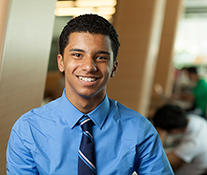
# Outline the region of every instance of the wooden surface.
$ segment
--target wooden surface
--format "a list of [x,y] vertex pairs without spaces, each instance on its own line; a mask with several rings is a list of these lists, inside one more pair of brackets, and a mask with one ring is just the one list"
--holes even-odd
[[173,60],[174,46],[176,36],[177,28],[179,21],[183,13],[183,6],[182,1],[184,0],[167,0],[165,15],[162,34],[161,37],[160,47],[159,49],[156,67],[155,72],[154,80],[152,89],[152,93],[151,97],[150,104],[151,111],[155,110],[161,105],[159,104],[165,103],[156,92],[154,89],[155,84],[159,84],[163,89],[163,95],[168,96],[168,97],[171,95],[173,86],[174,70]]
[[119,66],[117,74],[109,83],[107,90],[109,97],[110,97],[119,101],[125,105],[133,109],[138,111],[144,115],[146,115],[148,109],[148,105],[150,98],[151,86],[152,86],[155,64],[159,47],[161,33],[164,15],[166,0],[149,0],[145,1],[139,0],[120,0],[117,5],[117,11],[114,18],[114,25],[118,32],[121,45],[120,50],[118,56]]

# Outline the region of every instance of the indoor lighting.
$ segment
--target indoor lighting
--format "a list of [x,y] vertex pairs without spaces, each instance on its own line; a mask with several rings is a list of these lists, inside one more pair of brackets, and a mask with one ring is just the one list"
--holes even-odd
[[101,15],[108,15],[106,14],[111,15],[115,13],[115,8],[113,7],[98,7],[96,11],[94,12]]
[[112,7],[116,5],[116,0],[95,0],[97,1],[89,0],[85,0],[87,1],[81,0],[77,0],[79,1],[75,1],[75,5],[81,7],[85,6],[84,7],[88,6],[95,7],[99,7],[110,6],[108,7],[112,6]]
[[55,14],[57,16],[77,16],[82,14],[91,13],[95,13],[100,15],[106,18],[106,19],[110,19],[111,17],[115,12],[115,6],[117,2],[116,0],[78,0],[74,1],[57,1],[56,5]]
[[91,13],[95,13],[101,15],[111,15],[115,13],[115,8],[113,7],[100,7],[96,8],[88,7],[89,8],[81,7],[72,7],[70,8],[59,8],[55,10],[55,15],[58,16],[77,16],[82,14]]
[[55,15],[58,16],[77,16],[83,14],[89,13],[93,13],[94,9],[95,8],[90,7],[92,8],[85,8],[81,7],[83,8],[77,7],[79,8],[75,7],[70,7],[72,8],[59,8],[55,9]]
[[115,6],[117,2],[115,1],[117,0],[79,0],[75,1],[57,1],[56,6],[56,8],[64,8],[75,7],[73,6],[78,7],[96,7],[111,6]]
[[73,7],[75,5],[75,1],[57,1],[56,4],[56,8],[64,8]]

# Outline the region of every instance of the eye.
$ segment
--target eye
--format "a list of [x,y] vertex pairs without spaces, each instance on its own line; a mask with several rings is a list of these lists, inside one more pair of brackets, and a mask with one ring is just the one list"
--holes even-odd
[[82,57],[82,55],[78,53],[72,54],[76,57]]
[[80,53],[72,53],[72,57],[75,59],[79,60],[83,58],[83,55]]
[[109,60],[105,57],[101,56],[97,56],[96,59],[102,61],[104,61]]

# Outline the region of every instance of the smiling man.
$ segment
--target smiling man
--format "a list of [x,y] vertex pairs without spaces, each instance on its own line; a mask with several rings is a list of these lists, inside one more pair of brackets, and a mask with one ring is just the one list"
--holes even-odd
[[106,85],[110,78],[114,76],[117,70],[118,62],[113,60],[113,52],[111,46],[111,42],[110,37],[102,34],[94,34],[87,32],[74,32],[70,34],[69,41],[68,45],[65,48],[63,55],[61,54],[58,55],[58,64],[60,72],[65,72],[65,90],[66,96],[74,106],[78,108],[81,112],[86,113],[90,112],[98,106],[100,102],[104,99],[106,90]]
[[77,17],[68,22],[61,33],[59,41],[59,47],[58,64],[59,70],[65,74],[65,88],[61,97],[40,108],[34,109],[20,117],[13,127],[11,133],[7,149],[7,175],[16,174],[67,175],[90,175],[94,174],[103,175],[130,175],[135,171],[140,175],[144,174],[157,175],[171,175],[173,173],[164,151],[159,137],[156,131],[150,122],[140,114],[109,98],[106,93],[106,86],[110,78],[115,76],[118,66],[117,57],[119,46],[118,36],[113,26],[106,20],[98,15],[86,14]]

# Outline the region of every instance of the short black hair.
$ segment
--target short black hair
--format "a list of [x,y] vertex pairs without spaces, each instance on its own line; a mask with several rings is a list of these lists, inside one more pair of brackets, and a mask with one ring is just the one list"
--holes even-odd
[[65,47],[68,45],[69,41],[69,35],[74,32],[88,32],[92,34],[102,34],[110,37],[112,49],[114,57],[114,61],[115,61],[117,56],[120,45],[118,38],[118,35],[115,29],[111,23],[104,18],[95,14],[84,14],[86,15],[81,15],[70,20],[67,24],[63,29],[60,35],[59,42],[59,51],[62,56],[63,56]]
[[189,67],[185,68],[190,75],[190,73],[197,74],[198,74],[197,69],[196,67]]
[[167,130],[169,131],[173,129],[179,129],[183,128],[187,126],[187,117],[186,113],[183,109],[176,105],[170,104],[165,104],[165,105],[159,108],[155,113],[152,119],[155,127],[159,127],[165,130]]

